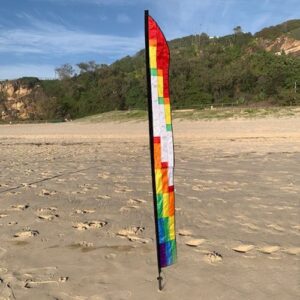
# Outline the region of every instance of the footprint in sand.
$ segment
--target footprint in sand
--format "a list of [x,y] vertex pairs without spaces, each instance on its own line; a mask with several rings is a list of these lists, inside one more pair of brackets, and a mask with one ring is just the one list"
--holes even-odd
[[116,235],[122,237],[127,238],[129,241],[142,243],[144,244],[148,243],[152,241],[151,239],[143,238],[138,237],[137,235],[143,232],[145,229],[144,227],[134,226],[127,229],[122,229],[117,232]]
[[28,231],[24,231],[16,233],[14,235],[15,238],[24,239],[28,239],[26,238],[37,236],[39,233],[39,231],[35,230],[26,230]]
[[197,200],[198,202],[199,198],[198,197],[192,196],[188,196],[187,198],[191,200]]
[[126,204],[133,205],[145,203],[148,201],[142,199],[136,198],[133,199],[133,198],[130,199],[126,202],[128,203]]
[[124,189],[126,188],[122,189],[117,189],[113,191],[116,193],[120,193],[123,194],[121,193],[132,192],[133,190],[128,188]]
[[86,192],[82,190],[83,191],[72,191],[71,194],[86,194]]
[[43,281],[35,281],[27,280],[24,286],[24,287],[29,289],[31,288],[35,288],[41,286],[50,285],[54,285],[52,284],[58,285],[58,282],[56,281],[51,280]]
[[7,192],[6,195],[17,195],[21,194],[21,192]]
[[58,282],[59,282],[63,283],[68,281],[69,279],[69,277],[67,276],[65,277],[59,277]]
[[94,244],[91,242],[82,241],[76,244],[77,245],[84,248],[89,248],[94,247]]
[[136,242],[144,244],[146,244],[152,241],[151,239],[136,237],[138,236],[127,236],[128,240],[132,242]]
[[101,199],[107,199],[105,200],[110,199],[112,198],[108,195],[98,195],[97,197],[97,201],[99,199],[103,200]]
[[227,201],[222,198],[215,198],[215,201],[221,202],[223,204],[227,204]]
[[70,181],[77,181],[78,179],[74,177],[71,177],[67,180]]
[[192,236],[193,234],[191,230],[183,229],[179,229],[178,231],[178,235],[181,236]]
[[54,280],[57,269],[56,267],[44,267],[40,268],[19,269],[14,272],[15,279],[20,282],[21,285],[26,288],[31,289],[29,288],[43,287],[46,285],[54,285],[52,284],[58,285],[60,280],[59,276],[57,280]]
[[77,173],[77,175],[86,176],[86,173],[82,172],[78,172],[80,173]]
[[56,181],[59,183],[66,182],[66,179],[57,179]]
[[[292,228],[296,230],[300,231],[300,225],[293,225]],[[1,214],[0,217],[1,219]]]
[[10,221],[12,222],[8,222],[7,225],[10,226],[16,225],[19,223],[16,221]]
[[240,188],[235,188],[227,186],[223,186],[225,187],[221,187],[218,189],[216,190],[223,192],[228,192],[239,191],[242,189]]
[[42,220],[46,220],[50,221],[54,219],[59,217],[59,215],[57,214],[45,214],[41,215],[38,215],[38,218]]
[[278,246],[266,245],[268,246],[266,246],[259,248],[258,249],[259,252],[266,254],[272,254],[278,251],[279,249],[280,251],[280,247]]
[[111,260],[115,259],[117,256],[118,255],[114,253],[110,253],[106,255],[105,254],[105,258]]
[[207,253],[204,257],[204,261],[211,264],[214,264],[222,262],[223,258],[222,255],[217,252],[214,251],[212,252]]
[[59,217],[59,216],[60,215],[56,214],[57,208],[55,207],[45,207],[47,208],[43,208],[37,209],[38,214],[37,215],[38,218],[42,220],[49,220],[49,221]]
[[203,244],[203,242],[204,244],[206,240],[204,239],[191,239],[187,241],[184,243],[188,246],[193,247],[197,247]]
[[80,242],[74,243],[68,246],[71,249],[78,249],[80,250],[84,253],[92,251],[98,248],[94,246],[94,243],[90,242],[82,241]]
[[248,220],[248,217],[244,215],[237,215],[235,216],[234,217],[234,218],[245,221]]
[[43,189],[39,195],[42,196],[52,196],[56,194],[58,193],[55,191],[51,191],[44,189]]
[[292,248],[287,248],[283,250],[283,252],[288,254],[291,255],[300,255],[300,247],[290,247]]
[[7,184],[2,183],[1,182],[0,187],[9,187],[9,185]]
[[194,186],[193,185],[192,190],[197,191],[205,191],[210,190],[213,188],[201,186]]
[[256,247],[253,245],[249,245],[243,244],[241,245],[240,245],[236,247],[232,248],[232,250],[236,251],[234,252],[242,253],[246,253],[250,251]]
[[41,208],[36,211],[40,212],[56,212],[57,210],[57,208],[55,207],[44,207],[46,208]]
[[280,226],[276,224],[270,224],[268,225],[267,226],[267,227],[272,229],[278,232],[284,232],[285,231],[284,228],[283,228]]
[[110,173],[105,173],[107,172],[103,173],[99,173],[98,176],[99,178],[106,179],[110,178]]
[[255,225],[251,223],[240,223],[241,226],[245,227],[245,228],[248,233],[248,230],[255,231],[260,230],[258,229],[260,228]]
[[29,208],[29,204],[25,204],[27,205],[11,205],[11,206],[10,210],[15,211],[23,211],[28,208]]
[[35,184],[25,183],[21,183],[21,185],[25,188],[37,188],[37,185]]
[[85,193],[91,190],[92,189],[90,184],[82,184],[84,185],[79,185],[79,188],[81,188],[81,192],[85,192]]
[[293,210],[293,207],[287,206],[273,206],[274,209],[281,210]]
[[122,229],[120,230],[116,233],[118,236],[127,237],[129,235],[138,235],[138,234],[143,232],[145,229],[145,227],[134,226],[126,229]]
[[91,229],[98,229],[103,227],[108,224],[107,223],[106,221],[87,221],[82,223],[78,223],[74,225],[73,224],[73,228],[76,228],[78,230],[83,231]]
[[80,210],[82,209],[77,209],[76,211],[75,209],[75,214],[90,214],[95,212],[95,210],[91,209],[86,209]]
[[294,185],[289,185],[291,186],[281,187],[280,186],[280,190],[282,190],[286,192],[291,194],[295,194],[299,193],[299,189],[298,188],[293,186]]
[[129,212],[133,210],[137,210],[141,208],[140,207],[136,205],[132,205],[128,206],[122,207],[120,209],[120,212]]

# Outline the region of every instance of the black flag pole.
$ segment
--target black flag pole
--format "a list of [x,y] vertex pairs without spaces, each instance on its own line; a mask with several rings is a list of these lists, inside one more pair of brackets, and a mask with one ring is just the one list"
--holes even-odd
[[149,143],[150,147],[151,167],[152,179],[153,201],[154,213],[155,221],[156,243],[157,260],[158,270],[158,278],[157,276],[159,290],[161,291],[163,288],[161,272],[161,268],[159,252],[158,227],[157,217],[156,198],[156,190],[155,173],[154,156],[153,133],[153,120],[152,103],[151,82],[150,69],[149,46],[149,28],[148,23],[149,11],[145,9],[145,50],[146,72],[147,84],[148,106],[148,110],[149,132]]

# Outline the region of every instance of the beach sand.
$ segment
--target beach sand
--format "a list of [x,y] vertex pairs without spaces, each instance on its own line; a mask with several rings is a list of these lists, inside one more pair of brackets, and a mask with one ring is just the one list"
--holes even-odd
[[276,299],[280,300],[300,299],[300,220],[299,216],[300,174],[300,117],[295,118],[205,121],[174,121],[176,167],[175,174],[178,263],[163,270],[165,288],[159,293],[157,286],[157,272],[147,122],[100,123],[76,122],[52,124],[0,125],[0,233],[0,299],[44,300],[49,299],[69,300],[182,299]]

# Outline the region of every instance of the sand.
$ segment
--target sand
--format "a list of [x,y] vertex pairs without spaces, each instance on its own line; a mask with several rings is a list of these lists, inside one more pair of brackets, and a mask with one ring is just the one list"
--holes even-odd
[[102,123],[95,124],[75,122],[56,124],[0,125],[1,174],[0,178],[0,299],[42,300],[47,299],[71,300],[176,299],[286,299],[300,299],[300,230],[299,205],[300,183],[300,117],[276,119],[209,121],[175,121],[174,127],[176,158],[176,197],[178,264],[163,270],[165,289],[158,293],[156,278],[157,274],[147,128],[146,122]]

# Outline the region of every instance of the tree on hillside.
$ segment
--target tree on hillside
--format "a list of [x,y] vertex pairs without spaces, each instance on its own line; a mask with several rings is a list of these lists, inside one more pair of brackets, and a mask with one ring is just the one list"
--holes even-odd
[[57,67],[55,70],[55,72],[60,80],[62,80],[70,78],[75,74],[75,71],[71,64],[65,64],[60,67]]
[[236,34],[237,35],[242,33],[243,32],[241,26],[235,26],[237,27],[233,28],[234,34]]
[[95,61],[90,61],[88,62],[82,62],[77,64],[77,65],[80,70],[80,74],[86,73],[87,72],[95,72],[98,67],[99,67],[96,63]]

